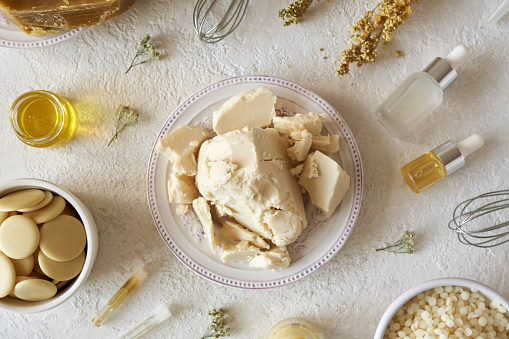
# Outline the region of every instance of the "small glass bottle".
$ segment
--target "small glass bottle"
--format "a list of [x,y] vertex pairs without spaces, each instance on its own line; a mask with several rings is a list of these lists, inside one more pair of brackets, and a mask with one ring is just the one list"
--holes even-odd
[[469,51],[466,46],[460,45],[455,48],[447,57],[443,58],[438,57],[422,72],[418,72],[411,75],[402,82],[396,89],[377,109],[374,116],[381,124],[397,138],[401,138],[417,127],[417,125],[433,112],[442,102],[443,98],[443,91],[458,77],[455,68],[463,63],[469,55]]
[[457,170],[465,164],[465,157],[481,147],[484,142],[483,138],[478,134],[474,134],[460,142],[456,144],[450,141],[448,141],[431,151],[424,154],[401,168],[401,173],[408,187],[415,193],[419,193],[441,180],[447,175]]
[[26,144],[33,147],[40,147],[59,146],[64,144],[70,140],[76,129],[77,125],[77,118],[74,110],[67,100],[49,91],[38,90],[25,93],[16,99],[11,107],[10,114],[11,124],[17,137]]
[[309,322],[305,320],[297,318],[291,318],[280,321],[272,327],[267,336],[267,339],[322,339],[321,335],[315,326]]

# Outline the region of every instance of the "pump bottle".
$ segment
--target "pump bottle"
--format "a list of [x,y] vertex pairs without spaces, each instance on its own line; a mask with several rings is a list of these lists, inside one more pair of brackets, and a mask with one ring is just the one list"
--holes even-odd
[[465,164],[465,157],[481,147],[485,143],[481,135],[474,134],[458,143],[448,141],[429,152],[424,154],[401,168],[401,173],[406,183],[413,192],[419,193],[441,180],[447,175],[459,169]]
[[424,71],[415,73],[406,78],[400,86],[379,106],[374,114],[375,119],[377,120],[397,138],[401,138],[407,135],[413,130],[442,103],[443,96],[443,92],[458,76],[455,69],[465,61],[469,55],[469,51],[467,47],[460,45],[455,48],[447,57],[443,58],[437,57]]

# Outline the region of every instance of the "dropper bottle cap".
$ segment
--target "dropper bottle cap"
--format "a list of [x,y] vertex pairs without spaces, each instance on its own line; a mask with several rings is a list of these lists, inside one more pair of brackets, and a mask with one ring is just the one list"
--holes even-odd
[[470,53],[469,49],[463,45],[459,45],[444,58],[436,57],[430,65],[428,65],[424,71],[432,76],[437,82],[441,87],[444,91],[458,76],[458,75],[455,69],[459,66],[469,57]]
[[432,150],[440,159],[445,167],[447,174],[450,174],[465,165],[465,157],[472,153],[483,146],[484,142],[483,137],[477,134],[474,134],[455,144],[451,141],[448,141],[445,143]]

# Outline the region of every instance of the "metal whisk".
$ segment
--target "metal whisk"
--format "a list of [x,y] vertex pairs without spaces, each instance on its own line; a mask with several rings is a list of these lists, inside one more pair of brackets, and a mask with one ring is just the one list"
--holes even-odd
[[448,223],[449,228],[456,232],[461,243],[482,248],[488,248],[500,245],[509,242],[509,227],[509,190],[501,190],[483,194],[464,201],[456,207],[453,214],[453,219]]
[[[197,0],[193,13],[193,22],[195,30],[201,40],[207,43],[214,43],[221,40],[233,32],[237,27],[245,16],[249,0],[230,0],[231,2],[226,9],[220,7],[221,1],[215,0]],[[217,21],[211,24],[211,17],[215,15],[218,11],[221,13],[218,17]]]

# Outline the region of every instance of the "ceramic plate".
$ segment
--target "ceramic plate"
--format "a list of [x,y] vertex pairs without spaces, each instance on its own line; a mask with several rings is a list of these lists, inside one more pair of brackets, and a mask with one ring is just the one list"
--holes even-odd
[[64,42],[78,35],[88,28],[83,28],[72,30],[62,30],[60,33],[56,34],[37,36],[31,36],[26,34],[21,31],[13,24],[2,16],[0,16],[0,47],[4,47],[22,49],[34,49],[48,47]]
[[[150,156],[147,182],[149,204],[155,224],[163,240],[178,258],[193,271],[207,279],[228,286],[253,289],[277,287],[294,282],[316,271],[335,255],[345,243],[358,217],[362,193],[362,170],[360,154],[353,136],[343,119],[325,100],[299,85],[288,81],[266,76],[244,76],[225,80],[209,86],[192,95],[173,112],[167,120],[158,135]],[[246,263],[223,263],[220,258],[220,250],[214,256],[204,236],[201,225],[193,211],[181,217],[176,212],[177,204],[168,204],[167,183],[171,167],[167,159],[154,148],[160,138],[183,124],[199,125],[210,128],[212,124],[212,113],[231,97],[246,90],[255,89],[261,86],[269,87],[277,95],[276,111],[279,116],[289,116],[299,113],[315,112],[328,114],[331,118],[324,121],[324,127],[328,133],[340,135],[340,152],[333,157],[351,177],[351,186],[345,197],[332,216],[327,219],[309,201],[305,201],[308,226],[294,243],[287,246],[292,260],[289,268],[276,271],[266,271],[252,268]]]

